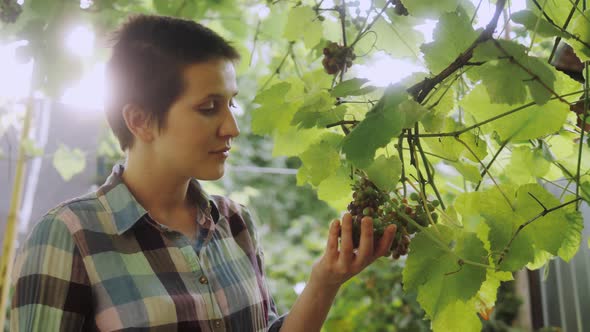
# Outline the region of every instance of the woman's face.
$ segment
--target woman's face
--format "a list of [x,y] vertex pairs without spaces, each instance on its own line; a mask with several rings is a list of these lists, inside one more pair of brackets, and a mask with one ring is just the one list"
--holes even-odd
[[237,87],[235,70],[232,62],[224,59],[215,59],[205,62],[191,65],[184,70],[184,76],[185,88],[181,96],[171,105],[163,128],[158,132],[156,127],[155,138],[153,142],[153,148],[158,162],[164,162],[174,174],[186,177],[194,177],[201,180],[217,180],[224,174],[224,165],[229,153],[232,139],[239,135],[239,129],[231,109],[235,106],[233,99],[238,92]]

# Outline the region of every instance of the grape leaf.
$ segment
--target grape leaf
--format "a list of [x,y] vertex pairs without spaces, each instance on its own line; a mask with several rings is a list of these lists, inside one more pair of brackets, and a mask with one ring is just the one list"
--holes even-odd
[[581,184],[581,188],[580,192],[582,199],[586,201],[589,205],[590,203],[590,181],[586,181]]
[[399,86],[390,86],[381,99],[367,114],[364,120],[357,124],[351,132],[344,139],[342,149],[348,159],[360,168],[365,167],[369,165],[373,158],[377,148],[387,145],[393,138],[401,133],[404,118],[403,114],[399,112],[399,104],[403,101],[408,99],[408,94]]
[[401,1],[407,9],[410,15],[420,17],[436,18],[440,16],[441,13],[452,11],[455,11],[458,5],[458,0],[442,0],[438,1],[424,0],[403,0]]
[[270,134],[276,130],[281,133],[287,131],[292,118],[297,110],[297,104],[285,101],[285,95],[291,88],[291,84],[286,82],[282,82],[274,85],[258,94],[254,100],[254,102],[260,105],[252,111],[252,131],[256,134],[262,135],[266,134]]
[[470,18],[462,9],[456,12],[443,14],[437,24],[433,34],[434,41],[430,43],[424,44],[421,47],[425,59],[431,72],[436,73],[440,72],[456,59],[458,55],[465,51],[471,45],[478,35],[474,30],[470,22]]
[[461,161],[463,162],[456,162],[452,163],[453,167],[459,171],[467,181],[470,181],[476,183],[480,181],[482,179],[479,167],[475,165],[472,165],[465,161]]
[[490,62],[475,70],[486,86],[490,95],[490,100],[495,103],[503,103],[512,104],[524,102],[526,97],[523,93],[523,85],[527,87],[534,101],[541,105],[547,102],[554,94],[556,77],[554,71],[543,61],[538,58],[527,55],[525,47],[515,42],[502,40],[481,43],[474,52],[473,61],[488,61]]
[[299,129],[290,126],[288,130],[282,133],[275,133],[273,136],[273,142],[274,144],[272,154],[273,157],[282,156],[297,156],[307,149],[309,145],[316,141],[319,136],[325,132],[325,130],[315,128],[307,129]]
[[557,36],[565,38],[569,35],[556,27],[540,16],[529,10],[522,10],[516,12],[511,15],[511,20],[517,23],[524,25],[527,29],[531,31],[535,31],[538,35],[546,37],[550,37]]
[[63,145],[59,145],[61,146],[55,151],[53,158],[53,165],[56,170],[65,181],[69,181],[72,177],[82,172],[86,165],[86,161],[84,153],[79,149],[71,149]]
[[[504,198],[496,187],[484,193],[470,193],[465,195],[475,195],[477,203],[477,207],[490,228],[489,237],[491,251],[500,254],[509,242],[519,227],[532,220],[543,212],[543,208],[531,195],[544,204],[548,209],[561,204],[556,198],[539,185],[535,184],[522,185],[515,193],[508,187],[502,186],[502,190],[514,206],[514,210],[508,208]],[[503,271],[516,271],[535,259],[535,251],[546,251],[552,255],[558,255],[558,251],[564,245],[565,237],[572,238],[570,232],[575,232],[567,221],[565,213],[562,209],[558,209],[527,224],[514,239],[508,251],[503,254],[504,259],[498,268]]]
[[492,61],[478,69],[478,72],[487,91],[490,98],[490,102],[498,104],[504,103],[509,105],[520,104],[524,103],[527,98],[527,92],[526,87],[522,82],[522,78],[517,75],[516,78],[514,74],[520,72],[519,68],[514,68],[504,62]]
[[571,27],[571,31],[573,35],[578,37],[580,41],[575,40],[572,38],[567,41],[573,48],[576,54],[581,61],[586,61],[590,60],[590,48],[586,45],[590,44],[590,22],[588,22],[588,18],[590,15],[590,9],[585,11],[582,15],[573,20]]
[[354,78],[352,79],[343,81],[337,85],[332,89],[331,94],[334,97],[338,97],[355,96],[367,94],[375,89],[375,87],[369,86],[364,88],[360,88],[369,81],[368,79],[358,78]]
[[339,151],[340,147],[339,146],[343,136],[335,133],[324,133],[317,142],[309,146],[310,147],[299,156],[307,172],[309,182],[316,186],[322,181],[333,173],[341,164]]
[[394,190],[400,179],[402,166],[401,161],[396,155],[388,158],[382,155],[373,161],[373,162],[366,170],[368,178],[380,189],[388,192]]
[[363,44],[369,44],[359,47],[363,49],[369,48],[375,43],[375,48],[386,52],[392,56],[398,58],[407,57],[417,59],[420,52],[419,45],[423,43],[424,39],[422,33],[414,29],[412,18],[399,16],[389,24],[383,17],[379,18],[372,28],[377,36],[376,40],[369,34],[362,39]]
[[[504,175],[515,184],[524,184],[534,182],[536,177],[542,177],[549,171],[550,163],[543,156],[542,150],[536,148],[532,149],[527,146],[519,146],[512,149],[511,161],[505,169]],[[535,165],[535,167],[531,167],[531,165]]]
[[352,197],[352,181],[350,177],[350,168],[345,165],[342,165],[327,178],[321,182],[317,189],[318,194],[318,198],[325,201],[335,209],[340,211],[345,210]]
[[[439,313],[444,313],[447,308],[457,301],[467,301],[477,294],[486,277],[486,269],[468,264],[458,265],[459,257],[474,262],[486,264],[487,252],[484,248],[483,244],[474,233],[455,231],[449,227],[441,225],[436,225],[428,228],[417,234],[412,240],[410,246],[410,251],[403,274],[404,291],[418,290],[418,300],[422,307],[433,321],[433,325],[437,321]],[[427,235],[438,238],[446,247],[433,250],[433,246],[437,246]]]
[[[519,110],[480,127],[486,133],[490,133],[496,131],[500,136],[502,140],[512,139],[513,140],[522,140],[538,138],[558,131],[564,123],[569,112],[569,108],[558,100],[552,100],[543,105],[533,105]],[[477,85],[460,103],[466,112],[474,117],[466,117],[465,121],[467,125],[481,122],[515,109],[502,104],[492,104],[490,98],[483,85]]]
[[443,308],[436,318],[432,322],[432,328],[434,332],[457,331],[481,331],[482,327],[481,320],[476,316],[475,301],[463,301],[460,300],[451,302],[447,307]]
[[580,248],[582,239],[582,233],[584,226],[584,220],[582,215],[580,211],[569,211],[565,213],[565,216],[569,225],[564,237],[562,246],[558,249],[558,256],[562,258],[564,261],[569,262],[573,258]]
[[422,119],[422,117],[429,111],[418,103],[412,99],[402,101],[399,106],[399,111],[403,117],[403,123],[402,128],[413,128],[416,122]]
[[[543,10],[554,22],[558,26],[564,26],[567,19],[573,6],[576,1],[569,1],[564,2],[553,0],[549,1],[539,2],[542,6]],[[574,9],[573,17],[574,19],[578,17],[583,9],[583,3],[579,0],[576,11]],[[527,8],[534,11],[536,13],[540,13],[540,10],[532,1],[528,0],[527,3]]]
[[296,41],[302,38],[306,47],[311,48],[319,43],[323,34],[323,30],[321,22],[317,18],[315,11],[310,6],[301,6],[290,9],[284,32],[284,37],[290,41]]
[[336,115],[333,113],[329,112],[334,103],[333,99],[328,92],[324,90],[321,90],[306,97],[302,105],[294,115],[291,124],[301,128],[310,128],[316,126],[320,120],[326,117],[330,117],[333,123],[344,116],[346,109],[342,110],[338,113],[340,116]]

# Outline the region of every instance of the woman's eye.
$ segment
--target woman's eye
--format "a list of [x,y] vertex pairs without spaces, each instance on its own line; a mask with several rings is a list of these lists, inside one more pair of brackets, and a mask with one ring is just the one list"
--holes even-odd
[[215,103],[214,101],[210,101],[210,102],[203,104],[200,106],[199,107],[200,110],[209,111],[213,110],[215,107]]

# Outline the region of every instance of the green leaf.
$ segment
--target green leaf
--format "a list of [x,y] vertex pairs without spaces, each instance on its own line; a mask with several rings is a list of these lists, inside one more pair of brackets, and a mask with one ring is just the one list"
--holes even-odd
[[366,170],[368,178],[380,189],[388,192],[394,190],[400,179],[402,166],[401,161],[397,156],[390,157],[388,158],[382,155],[377,158],[374,161]]
[[345,210],[352,197],[352,181],[349,175],[350,169],[344,165],[342,165],[319,185],[317,189],[318,191],[318,198],[325,201],[335,209],[340,211]]
[[464,178],[468,181],[475,183],[479,182],[482,179],[479,167],[475,165],[472,165],[465,161],[461,162],[458,162],[452,163],[453,167],[459,171]]
[[372,86],[369,86],[362,88],[361,87],[370,80],[366,79],[358,78],[354,78],[349,80],[344,81],[335,86],[331,93],[332,97],[338,97],[355,96],[364,95],[371,92],[375,90],[376,88]]
[[399,86],[389,86],[381,100],[367,114],[364,120],[359,123],[355,127],[344,140],[342,149],[348,159],[357,166],[362,168],[368,166],[374,157],[376,149],[386,146],[393,138],[401,133],[404,115],[399,112],[399,104],[403,101],[408,99],[408,94]]
[[378,36],[376,40],[371,36],[374,34],[366,34],[354,49],[359,48],[368,51],[374,42],[376,49],[384,51],[393,57],[400,58],[406,57],[418,59],[420,52],[419,46],[424,42],[424,38],[421,32],[414,29],[414,19],[410,17],[397,16],[390,24],[382,17],[373,25],[372,30]]
[[554,71],[548,64],[538,58],[527,55],[525,46],[511,41],[499,40],[497,41],[489,41],[478,46],[475,51],[473,61],[489,61],[476,70],[488,90],[491,102],[511,104],[523,103],[527,98],[523,87],[527,87],[530,94],[535,102],[540,105],[545,103],[554,95],[556,78]]
[[317,125],[319,119],[327,117],[331,117],[333,122],[335,122],[342,117],[346,111],[345,109],[339,112],[340,116],[334,114],[329,112],[334,104],[334,100],[326,90],[321,90],[306,97],[302,105],[294,115],[291,124],[303,128],[311,128]]
[[152,3],[158,14],[169,16],[176,16],[177,13],[179,9],[183,6],[186,1],[184,0],[170,0],[166,1],[158,0],[152,0]]
[[[499,134],[502,140],[510,139],[515,140],[522,140],[538,138],[557,132],[563,125],[569,113],[569,107],[558,100],[552,100],[543,105],[533,105],[522,109],[484,125],[480,127],[486,133],[491,133],[495,131]],[[466,112],[472,116],[466,118],[466,125],[474,124],[508,112],[516,108],[501,104],[493,104],[483,85],[477,85],[460,103]]]
[[[492,103],[501,104],[506,104],[511,105],[524,103],[527,99],[527,93],[526,86],[522,83],[522,78],[514,76],[515,70],[512,65],[508,65],[504,62],[493,61],[493,62],[483,65],[478,71]],[[516,68],[516,73],[520,73],[520,69]]]
[[284,156],[297,156],[307,149],[309,145],[316,141],[319,136],[325,132],[325,130],[315,128],[307,129],[298,129],[292,125],[286,131],[281,133],[275,132],[273,136],[273,148],[272,155],[273,157]]
[[24,151],[27,156],[36,157],[40,157],[43,153],[43,149],[37,146],[35,142],[29,138],[25,138],[21,143],[21,145]]
[[85,155],[81,150],[77,149],[71,149],[61,144],[54,154],[53,159],[53,165],[55,168],[65,181],[69,181],[72,177],[82,172],[86,165]]
[[589,205],[590,203],[590,181],[586,181],[581,184],[581,188],[580,192],[582,199],[586,201]]
[[317,19],[316,14],[312,8],[308,6],[300,6],[290,10],[284,32],[284,37],[290,41],[297,41],[303,38],[304,43],[307,48],[311,48],[319,43],[323,34],[323,29],[320,21]]
[[470,17],[462,10],[451,13],[447,13],[441,16],[433,33],[433,42],[421,45],[421,49],[424,54],[425,59],[431,72],[438,73],[444,69],[456,59],[458,55],[465,51],[471,45],[478,35],[474,30],[470,22]]
[[252,131],[256,134],[262,135],[266,134],[270,134],[276,130],[280,133],[286,132],[294,115],[297,110],[296,104],[286,100],[285,96],[291,88],[291,84],[286,82],[281,82],[259,93],[253,101],[260,105],[252,111]]
[[[542,7],[544,12],[553,20],[556,25],[562,27],[565,23],[569,15],[573,5],[576,1],[570,1],[568,0],[565,2],[554,0],[547,1],[539,2]],[[574,10],[573,17],[574,19],[579,16],[583,8],[583,1],[578,1],[577,9]],[[527,3],[527,8],[534,11],[538,15],[540,12],[540,10],[532,1],[528,0]]]
[[330,133],[326,133],[320,137],[319,141],[309,146],[309,148],[299,156],[305,168],[308,175],[308,181],[316,186],[322,181],[328,177],[341,165],[339,152],[340,146],[343,136],[338,134]]
[[[410,251],[403,274],[404,291],[418,290],[418,301],[431,319],[435,322],[439,319],[439,313],[445,313],[445,309],[452,305],[457,301],[467,301],[476,295],[486,277],[486,269],[468,264],[458,265],[459,257],[466,260],[486,264],[487,252],[484,248],[483,244],[474,233],[466,232],[456,232],[445,225],[432,226],[417,234],[410,243]],[[436,248],[437,245],[429,237],[438,238],[447,248]]]
[[511,20],[515,22],[523,25],[532,32],[535,31],[538,35],[546,37],[558,36],[566,38],[568,35],[550,23],[540,16],[529,10],[522,10],[512,14]]
[[558,256],[562,258],[564,261],[569,262],[575,255],[581,247],[582,237],[582,233],[584,226],[584,220],[582,215],[580,211],[568,211],[565,215],[569,226],[564,237],[562,245],[558,251]]
[[[510,164],[505,169],[505,173],[506,177],[516,184],[524,184],[536,181],[536,178],[544,176],[549,171],[550,163],[544,158],[542,150],[537,148],[532,149],[526,146],[513,147]],[[531,165],[535,165],[535,167],[531,167]]]
[[455,11],[459,3],[458,0],[442,0],[438,1],[424,0],[402,0],[402,2],[407,9],[410,15],[418,17],[438,18],[440,14],[446,12]]
[[452,302],[442,310],[432,322],[432,328],[434,332],[457,331],[481,331],[482,325],[481,321],[476,314],[474,301],[465,302],[460,300]]
[[424,115],[429,111],[418,103],[412,99],[402,101],[399,106],[399,111],[403,117],[403,123],[402,128],[413,128],[416,123],[421,120]]
[[[490,249],[498,259],[502,252],[520,226],[528,223],[515,237],[508,251],[504,253],[504,259],[498,268],[503,271],[515,271],[534,261],[536,256],[536,252],[545,251],[553,255],[558,255],[559,250],[572,236],[569,232],[576,232],[575,227],[568,223],[564,210],[559,209],[531,221],[543,212],[543,208],[531,195],[538,199],[548,210],[560,204],[555,197],[538,184],[529,184],[521,186],[515,193],[511,187],[503,186],[502,191],[514,207],[514,211],[509,207],[497,187],[485,192],[464,194],[473,197],[474,208],[483,216],[490,229],[489,233]],[[541,265],[544,262],[536,262]]]
[[577,36],[580,41],[577,41],[572,38],[568,40],[568,43],[574,48],[575,52],[578,57],[582,62],[590,60],[590,48],[586,45],[590,45],[590,23],[587,18],[590,17],[590,9],[585,11],[584,11],[583,15],[581,15],[572,21],[571,30],[572,35]]

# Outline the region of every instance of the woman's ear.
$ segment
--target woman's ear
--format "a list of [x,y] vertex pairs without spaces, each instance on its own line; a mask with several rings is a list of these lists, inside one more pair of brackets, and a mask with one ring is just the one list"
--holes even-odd
[[122,114],[127,127],[132,134],[133,134],[135,138],[147,143],[151,142],[154,138],[154,132],[152,124],[151,118],[144,109],[139,106],[135,104],[126,104],[123,109]]

